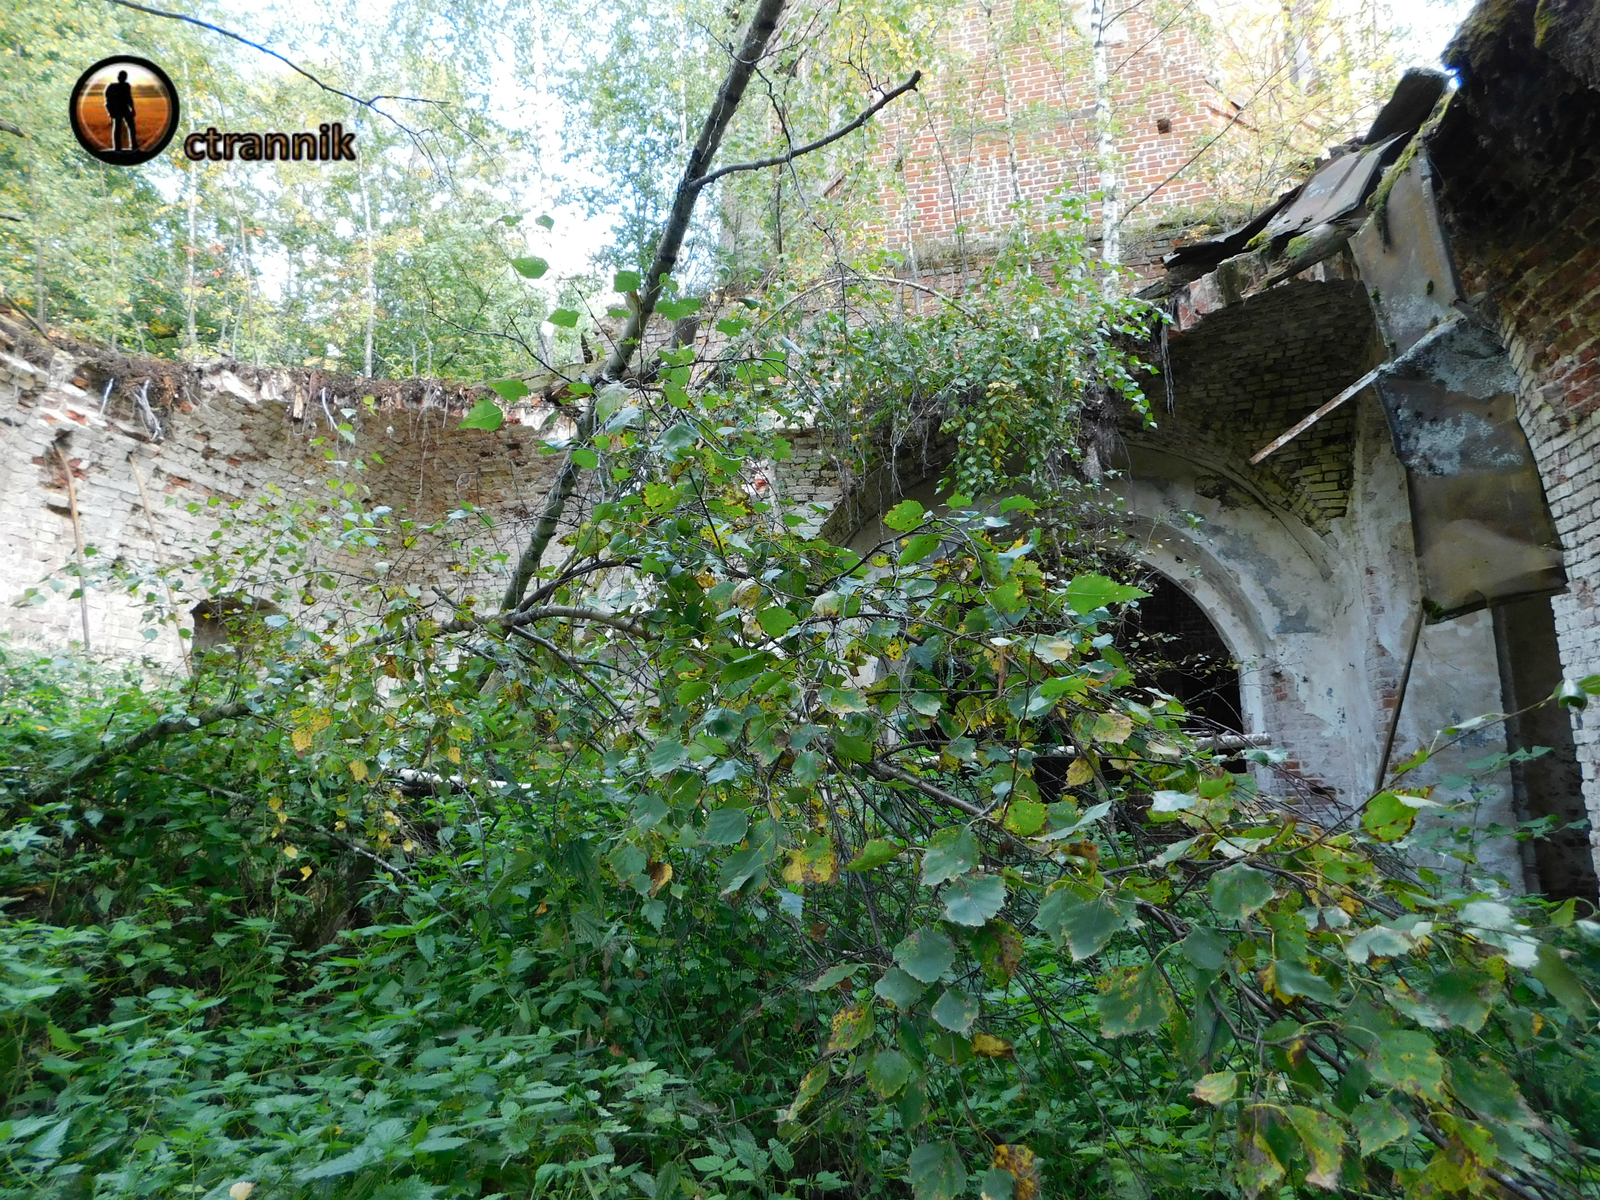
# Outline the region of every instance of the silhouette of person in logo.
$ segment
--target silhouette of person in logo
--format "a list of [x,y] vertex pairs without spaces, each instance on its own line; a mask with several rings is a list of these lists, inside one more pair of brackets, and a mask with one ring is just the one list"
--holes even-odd
[[140,150],[137,142],[132,85],[128,83],[128,71],[120,70],[117,81],[106,86],[104,96],[107,113],[111,120],[112,151],[119,149],[120,134],[125,129],[130,153]]

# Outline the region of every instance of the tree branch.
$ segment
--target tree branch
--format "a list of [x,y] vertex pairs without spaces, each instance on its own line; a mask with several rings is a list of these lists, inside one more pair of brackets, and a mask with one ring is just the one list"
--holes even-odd
[[278,60],[323,90],[368,108],[389,120],[410,135],[410,131],[392,116],[377,107],[376,101],[388,99],[420,103],[441,103],[423,98],[394,95],[378,95],[364,100],[327,84],[280,53],[224,28],[189,15],[151,7],[129,0],[106,0],[110,3],[147,14],[192,24],[238,42]]
[[[602,366],[585,381],[591,385],[621,379],[636,350],[662,293],[663,283],[676,266],[699,193],[711,176],[707,173],[742,98],[758,61],[764,56],[787,0],[759,0],[758,6],[687,161],[667,219],[633,311]],[[555,533],[578,479],[578,470],[568,449],[544,506],[513,572],[502,601],[503,612],[517,608]],[[596,396],[590,398],[578,420],[573,446],[581,446],[593,433]]]
[[204,710],[196,714],[162,720],[116,742],[84,760],[65,775],[26,796],[25,803],[32,805],[48,803],[59,799],[76,785],[98,775],[113,761],[180,732],[188,732],[248,714],[251,710],[247,702],[237,701]]
[[[227,720],[251,715],[255,711],[247,701],[236,701],[188,714],[164,719],[95,752],[65,774],[20,798],[27,805],[47,804],[61,798],[74,787],[99,775],[116,760],[177,734],[196,731]],[[645,626],[623,615],[592,609],[568,606],[539,606],[486,618],[462,618],[440,624],[439,635],[498,629],[510,631],[543,619],[556,618],[586,621],[612,628],[636,638],[646,639],[653,636]],[[365,641],[352,647],[352,653],[372,651],[411,635],[397,632]],[[317,671],[307,666],[286,679],[285,692],[290,692],[315,678]]]
[[882,781],[896,781],[910,785],[934,800],[974,817],[986,816],[986,810],[899,768],[879,761],[866,764],[867,772]]
[[916,69],[906,82],[886,93],[848,124],[805,145],[791,149],[787,153],[753,161],[729,165],[700,177],[692,183],[695,188],[700,189],[725,176],[738,172],[758,170],[787,164],[800,157],[818,150],[860,128],[882,109],[905,92],[917,89],[922,73]]

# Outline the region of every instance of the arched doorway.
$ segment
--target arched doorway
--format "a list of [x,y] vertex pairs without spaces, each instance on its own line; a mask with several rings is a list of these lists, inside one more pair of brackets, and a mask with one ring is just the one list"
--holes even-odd
[[1239,666],[1220,633],[1192,597],[1168,577],[1156,573],[1143,586],[1152,594],[1129,608],[1116,642],[1128,655],[1142,685],[1156,688],[1180,701],[1199,725],[1218,731],[1241,733],[1246,730],[1240,686]]

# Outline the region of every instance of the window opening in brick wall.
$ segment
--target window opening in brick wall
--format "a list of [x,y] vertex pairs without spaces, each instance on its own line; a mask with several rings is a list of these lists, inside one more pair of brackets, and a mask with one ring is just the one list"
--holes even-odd
[[1142,585],[1153,594],[1129,609],[1117,643],[1129,656],[1140,685],[1158,689],[1180,700],[1189,711],[1196,727],[1204,726],[1207,732],[1244,732],[1238,665],[1219,632],[1198,604],[1175,582],[1159,574]]

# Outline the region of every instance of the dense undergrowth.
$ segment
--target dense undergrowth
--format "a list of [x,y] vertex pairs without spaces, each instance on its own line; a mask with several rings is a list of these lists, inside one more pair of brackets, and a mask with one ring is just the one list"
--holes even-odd
[[[853,342],[847,323],[826,344],[756,340],[713,372],[669,351],[658,381],[603,393],[594,436],[579,448],[585,510],[520,605],[506,612],[447,607],[381,568],[419,532],[363,495],[351,465],[324,499],[240,509],[209,554],[164,574],[176,590],[304,601],[294,622],[271,616],[190,680],[5,649],[0,754],[7,827],[0,841],[0,1197],[24,1196],[757,1198],[813,1196],[1162,1197],[1354,1195],[1567,1197],[1597,1191],[1600,1077],[1594,1038],[1600,931],[1588,909],[1513,897],[1455,840],[1456,871],[1407,866],[1418,813],[1442,802],[1407,782],[1420,750],[1350,826],[1329,830],[1275,792],[1269,752],[1247,773],[1197,745],[1180,704],[1144,685],[1113,644],[1120,610],[1143,593],[1107,575],[1086,503],[1000,497],[1006,460],[988,441],[1018,439],[1028,483],[1070,461],[1076,406],[1125,379],[1115,312],[1072,316],[1081,351],[1066,386],[1028,384],[1030,331],[1098,301],[1013,269],[954,326],[911,329],[921,343]],[[891,508],[884,543],[859,554],[815,537],[819,515],[771,485],[789,449],[775,427],[831,405],[876,369],[885,398],[1025,397],[973,426],[952,478],[981,478],[993,499]],[[907,348],[972,365],[943,374],[873,367]],[[125,567],[159,626],[163,590]]]

